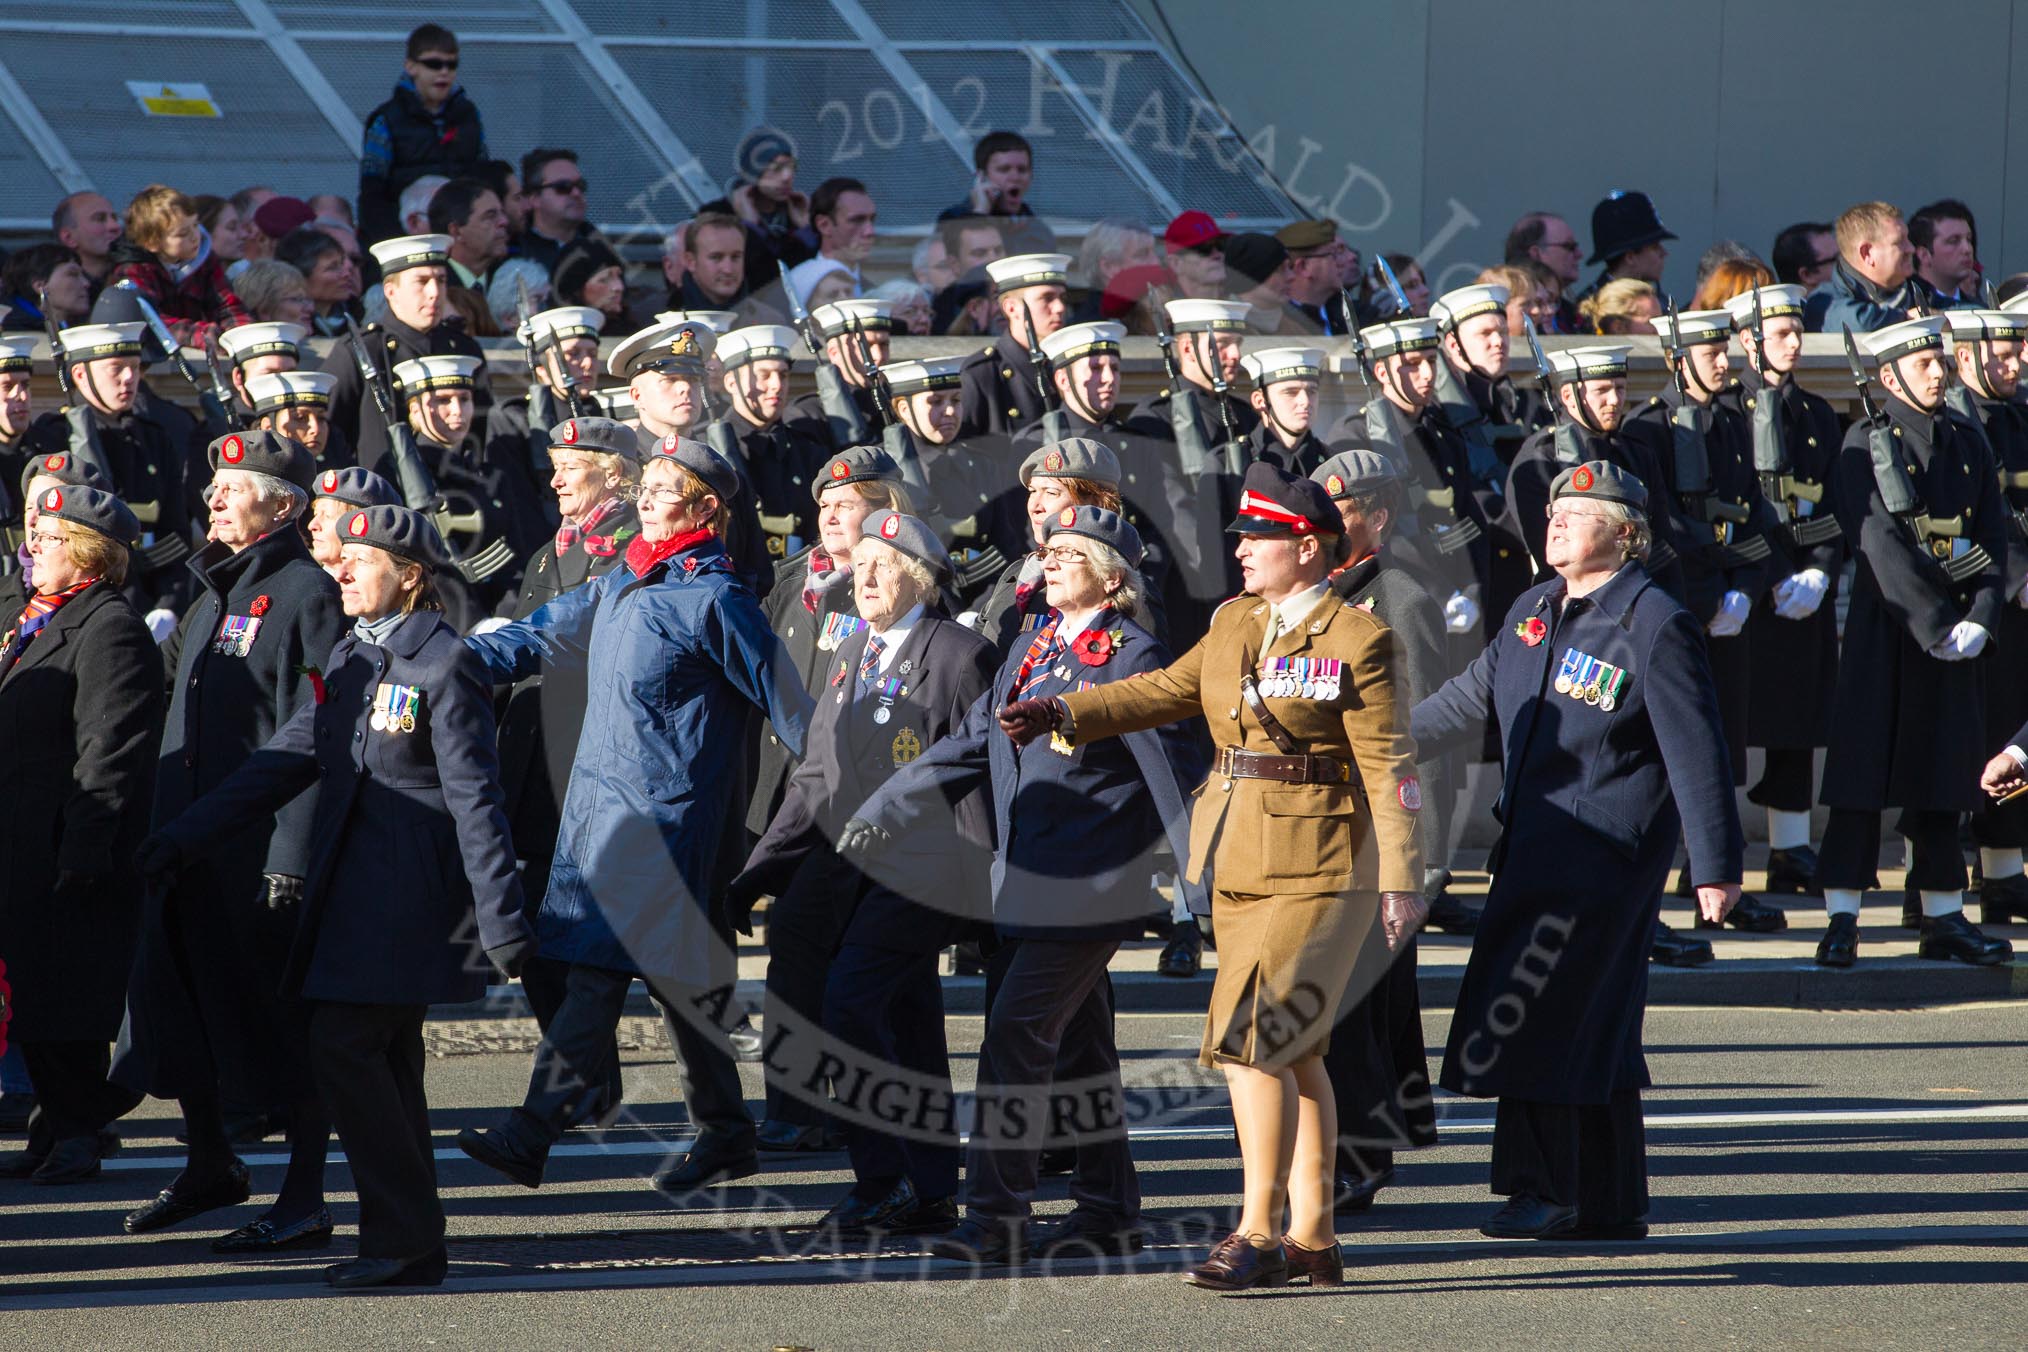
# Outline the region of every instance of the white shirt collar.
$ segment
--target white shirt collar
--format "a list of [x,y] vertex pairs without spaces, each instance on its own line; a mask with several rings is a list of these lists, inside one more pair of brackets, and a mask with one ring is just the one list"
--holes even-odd
[[919,603],[878,636],[884,645],[877,658],[877,673],[884,675],[895,659],[897,652],[905,643],[914,626],[919,623],[924,613],[925,604]]
[[1058,641],[1067,645],[1091,627],[1098,618],[1104,607],[1100,607],[1078,612],[1061,611],[1057,634]]
[[1321,582],[1291,596],[1275,606],[1275,611],[1278,617],[1278,633],[1287,633],[1301,626],[1328,590],[1328,582]]

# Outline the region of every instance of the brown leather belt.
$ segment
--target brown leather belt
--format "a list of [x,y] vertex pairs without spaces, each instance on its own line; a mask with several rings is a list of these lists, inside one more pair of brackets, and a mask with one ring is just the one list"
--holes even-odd
[[1220,750],[1216,765],[1217,773],[1230,778],[1254,778],[1294,784],[1338,784],[1350,782],[1350,772],[1346,763],[1331,757],[1311,755],[1268,755],[1226,746]]

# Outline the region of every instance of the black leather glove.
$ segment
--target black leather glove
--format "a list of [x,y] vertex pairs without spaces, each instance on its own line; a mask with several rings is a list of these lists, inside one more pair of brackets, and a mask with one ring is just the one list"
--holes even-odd
[[267,894],[266,901],[269,909],[276,910],[295,905],[302,900],[304,888],[304,879],[293,876],[266,872]]
[[144,839],[137,851],[136,866],[146,882],[159,885],[168,883],[186,866],[182,848],[163,834],[154,833]]
[[528,960],[536,954],[536,940],[531,936],[523,936],[500,946],[486,949],[488,958],[505,977],[511,979],[519,976]]
[[725,916],[742,936],[751,937],[753,933],[752,913],[762,894],[760,887],[750,879],[749,874],[743,873],[727,885],[725,896]]
[[853,817],[841,828],[836,844],[839,854],[848,859],[862,859],[874,849],[886,844],[891,838],[887,832],[865,819]]
[[1002,730],[1019,746],[1025,746],[1045,733],[1057,730],[1062,725],[1063,709],[1060,702],[1052,698],[1047,700],[1032,699],[1016,701],[999,710],[998,719]]

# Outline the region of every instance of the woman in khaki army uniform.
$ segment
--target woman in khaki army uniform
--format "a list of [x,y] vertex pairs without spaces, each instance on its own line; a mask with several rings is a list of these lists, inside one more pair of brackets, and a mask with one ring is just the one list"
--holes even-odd
[[1383,974],[1388,950],[1413,933],[1425,910],[1415,815],[1422,803],[1412,747],[1394,697],[1392,635],[1374,616],[1331,594],[1326,579],[1344,556],[1343,522],[1322,486],[1259,462],[1249,468],[1232,526],[1248,593],[1219,609],[1205,638],[1170,668],[1057,699],[1017,701],[1001,713],[1002,727],[1019,743],[1048,732],[1073,743],[1155,727],[1201,713],[1220,748],[1193,815],[1188,877],[1210,882],[1220,961],[1199,1059],[1227,1076],[1243,1159],[1244,1195],[1239,1226],[1186,1279],[1218,1291],[1277,1285],[1299,1275],[1321,1285],[1343,1281],[1332,1217],[1333,1164],[1338,1133],[1332,1088],[1321,1058],[1342,999],[1355,1000]]

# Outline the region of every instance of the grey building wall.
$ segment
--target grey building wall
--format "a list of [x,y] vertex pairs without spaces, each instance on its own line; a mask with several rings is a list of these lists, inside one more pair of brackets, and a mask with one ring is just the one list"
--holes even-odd
[[1440,289],[1498,259],[1506,229],[1524,210],[1551,210],[1568,218],[1589,250],[1589,209],[1610,188],[1646,190],[1676,234],[1664,286],[1682,302],[1690,297],[1697,255],[1715,238],[1735,237],[1765,256],[1778,230],[1801,219],[1829,220],[1850,203],[1878,197],[1910,211],[1941,196],[1962,198],[1978,217],[1982,261],[1994,279],[2028,264],[2028,0],[1527,0],[1273,0],[1245,8],[1223,0],[1129,0],[1157,35],[1173,43],[1294,195],[1344,223],[1361,247],[1423,254]]

